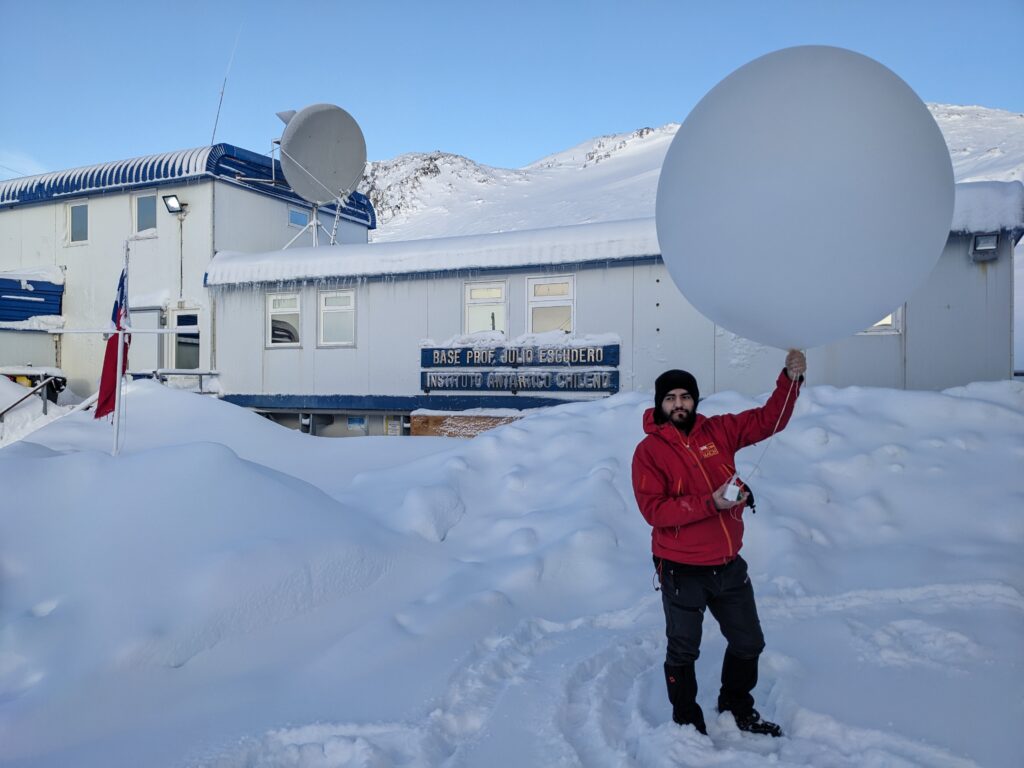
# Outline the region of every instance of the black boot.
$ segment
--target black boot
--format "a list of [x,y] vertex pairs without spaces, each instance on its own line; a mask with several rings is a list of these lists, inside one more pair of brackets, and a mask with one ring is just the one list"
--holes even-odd
[[719,696],[717,708],[719,712],[731,711],[739,729],[748,732],[778,737],[782,735],[781,728],[776,724],[762,719],[755,707],[751,692],[758,682],[758,657],[747,659],[740,658],[727,651],[723,662],[722,675],[722,685]]
[[770,721],[761,719],[760,713],[752,706],[749,710],[742,712],[734,711],[733,715],[737,726],[740,730],[752,733],[764,735],[769,735],[773,737],[781,737],[783,734],[780,726]]
[[692,725],[702,734],[707,735],[706,725],[701,707],[696,703],[697,686],[694,665],[669,665],[667,662],[664,666],[668,696],[673,708],[673,721],[680,725]]

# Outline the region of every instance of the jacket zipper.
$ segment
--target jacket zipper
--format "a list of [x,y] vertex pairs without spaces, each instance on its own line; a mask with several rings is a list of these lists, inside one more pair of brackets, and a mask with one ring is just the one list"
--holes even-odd
[[[717,516],[726,538],[728,549],[728,557],[725,562],[733,558],[733,549],[732,540],[722,515]],[[724,464],[724,469],[728,475],[727,480],[735,474],[735,468],[731,468],[728,464]]]
[[[699,460],[685,442],[680,435],[679,442],[694,460],[704,477],[712,494],[714,493],[715,489],[710,478]],[[721,514],[718,514],[718,520],[726,538],[728,555],[724,562],[731,560],[733,556],[733,546],[731,537],[728,531]],[[677,436],[679,431],[676,431]]]
[[732,540],[730,535],[725,524],[721,514],[719,514],[718,517],[721,527],[726,538],[728,550],[728,558],[723,562],[727,562],[733,557],[732,548]]
[[[700,461],[685,442],[679,437],[679,441],[680,443],[695,462],[705,479],[711,492],[714,493],[715,489],[711,480]],[[676,433],[678,436],[678,429]]]

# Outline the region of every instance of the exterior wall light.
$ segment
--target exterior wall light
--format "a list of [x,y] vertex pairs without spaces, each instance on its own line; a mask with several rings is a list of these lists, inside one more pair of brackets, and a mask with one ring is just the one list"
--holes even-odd
[[985,262],[995,260],[998,256],[998,234],[985,234],[974,236],[971,249],[971,257],[974,262]]
[[187,204],[180,201],[176,194],[162,196],[163,201],[168,212],[174,214],[181,214],[187,206]]

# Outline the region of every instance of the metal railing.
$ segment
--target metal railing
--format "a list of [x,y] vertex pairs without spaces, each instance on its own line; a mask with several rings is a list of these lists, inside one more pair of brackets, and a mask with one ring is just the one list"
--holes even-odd
[[[51,382],[57,377],[49,376],[31,389],[23,396],[0,412],[0,425],[4,424],[4,420],[7,413],[12,410],[22,402],[38,392]],[[48,399],[45,393],[40,395],[43,402],[43,414],[47,415]]]

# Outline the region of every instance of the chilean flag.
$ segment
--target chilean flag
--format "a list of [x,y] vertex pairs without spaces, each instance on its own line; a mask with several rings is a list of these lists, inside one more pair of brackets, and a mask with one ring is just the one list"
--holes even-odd
[[[101,418],[113,412],[115,405],[116,388],[120,379],[117,370],[117,359],[118,355],[117,342],[119,337],[115,332],[107,340],[94,418]],[[121,273],[111,318],[111,329],[116,331],[127,327],[128,306],[127,293],[127,267]],[[130,344],[130,336],[125,333],[121,376],[128,367],[128,348]]]

